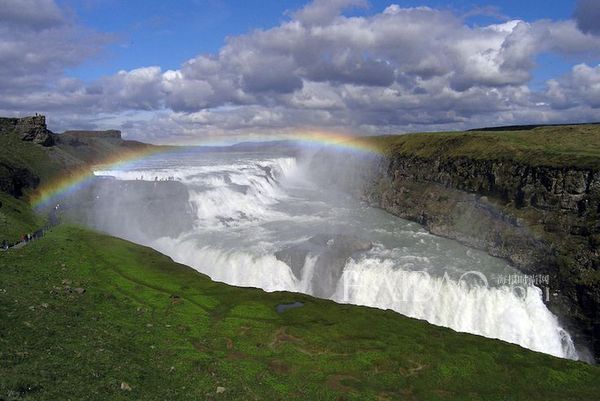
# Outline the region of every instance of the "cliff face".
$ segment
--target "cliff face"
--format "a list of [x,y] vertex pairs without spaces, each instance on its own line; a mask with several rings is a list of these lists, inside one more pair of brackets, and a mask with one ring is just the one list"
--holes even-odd
[[17,118],[0,118],[0,134],[18,134],[23,141],[30,141],[45,146],[53,146],[55,143],[53,135],[47,128],[45,120],[45,116],[29,116],[31,117]]
[[27,157],[23,156],[17,148],[30,147],[32,143],[48,147],[55,145],[53,133],[47,129],[44,115],[21,118],[0,118],[0,138],[2,142],[1,146],[5,147],[0,153],[0,190],[16,197],[20,197],[27,188],[34,188],[40,183],[40,178],[24,160],[33,160],[37,162],[41,162],[37,156],[46,149],[35,147],[36,151]]
[[16,167],[0,162],[0,191],[5,192],[15,197],[19,197],[23,195],[23,190],[26,188],[34,188],[38,185],[40,181],[39,177],[34,174],[29,170],[25,168]]
[[138,149],[150,149],[151,145],[121,139],[121,132],[117,130],[97,131],[68,131],[62,134],[55,134],[48,130],[44,116],[33,116],[21,118],[0,117],[0,191],[8,193],[13,196],[20,197],[28,191],[36,188],[41,182],[50,181],[63,174],[69,174],[70,171],[80,169],[86,165],[92,165],[115,156],[120,153],[125,153]]
[[470,158],[425,158],[406,155],[394,154],[379,162],[379,172],[366,188],[365,199],[374,206],[380,207],[395,215],[421,223],[432,233],[457,240],[467,245],[484,250],[495,256],[505,258],[526,274],[540,274],[549,275],[550,298],[546,302],[575,335],[577,343],[592,348],[596,359],[600,359],[600,219],[600,171],[594,169],[559,167],[531,166],[513,161],[491,160],[477,160]]
[[386,175],[396,181],[407,179],[422,182],[434,182],[449,188],[492,196],[506,203],[510,203],[517,208],[530,207],[544,211],[562,211],[582,217],[596,216],[600,202],[600,172],[596,170],[561,167],[529,166],[509,161],[479,160],[460,158],[446,160],[411,157],[404,156],[391,158]]

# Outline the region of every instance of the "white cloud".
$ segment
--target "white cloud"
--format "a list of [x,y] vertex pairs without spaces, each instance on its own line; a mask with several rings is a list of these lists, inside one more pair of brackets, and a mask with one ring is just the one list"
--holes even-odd
[[549,103],[557,109],[568,109],[576,107],[588,107],[592,109],[596,109],[596,115],[600,118],[600,65],[593,67],[584,64],[580,64],[573,67],[572,71],[566,76],[559,79],[554,79],[549,81],[546,96]]
[[110,36],[96,33],[76,23],[51,0],[0,0],[0,89],[5,96],[38,90],[43,87],[52,85],[63,76],[65,69],[77,65],[95,55],[111,40]]
[[[494,124],[596,118],[599,101],[597,85],[598,68],[580,64],[568,76],[549,81],[547,89],[537,94],[528,88],[539,54],[552,53],[578,60],[600,52],[600,40],[579,30],[576,21],[512,21],[475,27],[466,25],[462,17],[447,11],[424,7],[406,8],[391,4],[381,12],[361,17],[346,17],[341,13],[345,8],[366,5],[363,1],[344,0],[326,1],[316,0],[292,15],[291,19],[271,28],[229,38],[219,52],[198,56],[185,62],[180,69],[163,71],[158,66],[122,71],[87,84],[64,76],[64,69],[85,59],[98,50],[98,38],[92,35],[92,51],[78,38],[82,29],[63,14],[40,35],[36,30],[0,28],[0,62],[0,74],[6,95],[0,99],[0,110],[32,110],[69,114],[105,116],[105,124],[119,122],[131,133],[152,138],[201,135],[281,132],[308,127],[370,133],[424,129],[459,128]],[[40,52],[27,51],[38,42],[44,47]],[[158,118],[148,118],[148,112],[157,113]]]
[[341,10],[351,7],[366,7],[368,3],[366,0],[315,0],[293,14],[293,16],[296,20],[306,24],[324,24],[329,22],[340,14]]
[[62,25],[67,22],[63,13],[53,0],[0,0],[0,21],[4,24],[12,25],[13,27],[17,26],[22,29],[41,30]]

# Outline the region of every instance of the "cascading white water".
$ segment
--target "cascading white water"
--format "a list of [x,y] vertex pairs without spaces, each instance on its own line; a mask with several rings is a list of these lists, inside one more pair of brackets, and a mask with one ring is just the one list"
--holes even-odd
[[516,289],[505,286],[495,288],[482,285],[469,285],[464,281],[443,277],[436,277],[417,271],[408,271],[395,268],[390,260],[382,260],[374,258],[363,258],[359,260],[349,260],[333,299],[340,302],[371,306],[386,309],[392,309],[408,316],[426,320],[431,323],[451,328],[457,331],[473,333],[492,338],[498,338],[524,347],[562,357],[576,359],[577,355],[568,333],[560,327],[556,317],[547,309],[542,300],[542,293],[539,288],[532,286]]
[[219,250],[211,247],[202,247],[192,240],[177,243],[162,237],[154,243],[154,247],[161,252],[172,256],[177,262],[194,267],[214,280],[238,286],[253,287],[261,288],[267,291],[285,290],[290,291],[297,291],[296,281],[292,272],[286,264],[278,260],[272,254],[256,255],[248,252]]
[[[150,181],[172,179],[184,183],[188,189],[190,205],[196,217],[193,230],[175,238],[169,237],[147,239],[131,238],[150,245],[181,263],[189,265],[217,280],[239,286],[259,287],[268,291],[281,290],[312,293],[315,280],[319,280],[323,273],[317,266],[318,253],[308,252],[298,272],[275,256],[277,251],[305,242],[315,234],[349,234],[376,243],[374,249],[348,257],[338,282],[329,290],[334,301],[391,309],[405,315],[457,330],[505,340],[535,350],[562,357],[576,359],[577,355],[569,335],[542,302],[542,294],[539,288],[531,286],[518,293],[507,287],[477,283],[466,284],[456,280],[465,272],[476,270],[491,280],[493,274],[515,273],[506,263],[448,240],[430,235],[414,224],[390,216],[381,211],[368,208],[345,196],[308,183],[293,157],[268,158],[263,155],[219,154],[174,161],[157,160],[152,165],[133,171],[101,171],[97,175],[110,175],[121,180],[143,179]],[[126,237],[126,231],[114,233]]]
[[272,163],[258,163],[254,165],[246,165],[238,171],[233,170],[217,180],[209,177],[201,181],[204,185],[190,191],[190,200],[196,212],[200,223],[207,224],[227,223],[234,224],[245,221],[285,218],[283,214],[274,212],[268,208],[282,198],[286,196],[276,181],[276,177],[283,176],[295,167],[295,158],[275,159]]

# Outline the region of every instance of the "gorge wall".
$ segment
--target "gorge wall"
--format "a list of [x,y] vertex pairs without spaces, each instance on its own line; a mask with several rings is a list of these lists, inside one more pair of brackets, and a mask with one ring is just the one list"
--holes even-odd
[[[398,151],[389,146],[385,155],[369,156],[341,153],[334,149],[323,151],[312,157],[308,168],[314,180],[329,187],[334,186],[396,216],[420,223],[431,233],[455,240],[506,260],[526,275],[548,276],[548,283],[543,285],[546,304],[571,333],[581,353],[591,352],[596,360],[600,360],[600,171],[594,168],[543,165],[503,159],[464,157],[449,154],[452,150],[443,146],[430,157],[423,157],[411,151]],[[432,146],[440,146],[438,140]]]
[[549,296],[546,301],[550,309],[561,318],[579,345],[591,349],[596,359],[600,359],[600,331],[599,316],[600,294],[600,220],[600,170],[564,167],[531,166],[511,161],[493,160],[476,160],[469,158],[424,158],[407,155],[393,155],[379,161],[374,175],[365,187],[364,198],[368,203],[400,217],[418,222],[434,234],[454,239],[507,260],[525,274],[549,275]]
[[20,197],[23,195],[23,191],[27,188],[33,188],[37,187],[40,181],[39,177],[27,168],[16,167],[4,162],[0,161],[0,191],[5,192],[15,197]]

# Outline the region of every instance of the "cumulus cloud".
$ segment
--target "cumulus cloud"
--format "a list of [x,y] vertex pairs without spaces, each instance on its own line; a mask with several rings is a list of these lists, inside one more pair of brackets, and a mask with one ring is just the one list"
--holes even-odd
[[53,0],[0,0],[0,22],[14,27],[36,30],[41,30],[50,28],[65,23],[65,18],[62,12]]
[[[228,38],[224,46],[215,54],[203,54],[187,61],[178,69],[163,71],[159,66],[145,66],[129,71],[122,71],[87,84],[61,75],[64,68],[90,56],[90,46],[77,46],[81,42],[73,36],[81,30],[62,13],[56,23],[44,29],[54,53],[24,54],[13,51],[17,61],[9,63],[9,46],[0,48],[0,77],[14,76],[11,85],[22,89],[30,80],[32,90],[22,96],[9,93],[0,100],[0,109],[13,110],[27,107],[82,115],[88,113],[105,117],[105,124],[119,123],[132,134],[157,140],[162,135],[166,141],[205,135],[229,135],[265,133],[275,134],[297,129],[331,129],[365,133],[376,133],[431,129],[460,128],[494,124],[557,120],[561,118],[593,119],[598,105],[597,69],[583,64],[576,66],[569,76],[549,81],[547,90],[535,93],[528,86],[540,54],[551,53],[577,58],[600,52],[600,41],[583,31],[578,21],[529,21],[513,20],[482,26],[469,26],[462,17],[449,11],[425,7],[409,8],[393,5],[367,16],[347,17],[342,14],[346,8],[367,5],[363,0],[315,0],[275,27]],[[9,45],[24,34],[23,43],[45,42],[45,37],[30,29],[12,31],[0,28]],[[49,78],[52,85],[41,85],[35,78]],[[148,113],[155,113],[157,118],[148,118]]]
[[342,10],[351,7],[366,7],[368,4],[366,0],[314,0],[298,11],[292,14],[296,20],[306,24],[322,24],[330,22],[334,18],[338,16]]
[[585,33],[600,35],[600,3],[596,0],[578,0],[574,16],[578,27]]
[[0,0],[0,89],[5,96],[26,92],[30,92],[55,83],[62,78],[66,68],[75,66],[97,53],[110,40],[109,36],[95,33],[77,24],[51,0]]
[[547,99],[555,109],[568,109],[576,107],[588,107],[594,109],[600,109],[600,65],[593,67],[584,64],[580,64],[573,67],[572,71],[567,75],[559,79],[553,79],[548,82],[548,88],[545,94]]
[[115,75],[101,79],[96,86],[101,99],[106,102],[103,106],[104,110],[111,111],[118,111],[131,109],[148,110],[158,109],[161,105],[163,75],[159,66],[152,66],[126,71],[120,71]]

